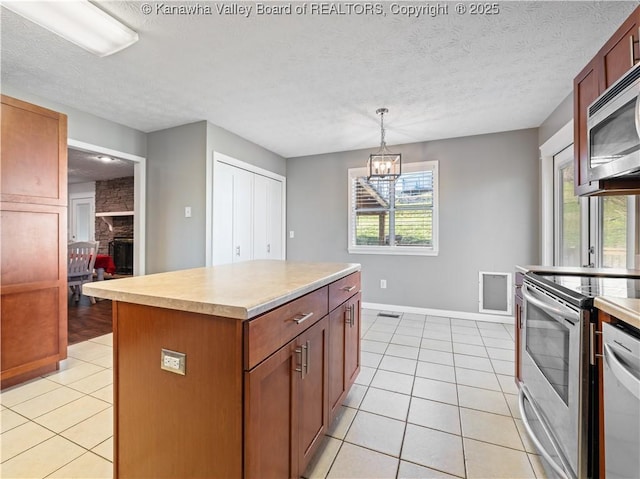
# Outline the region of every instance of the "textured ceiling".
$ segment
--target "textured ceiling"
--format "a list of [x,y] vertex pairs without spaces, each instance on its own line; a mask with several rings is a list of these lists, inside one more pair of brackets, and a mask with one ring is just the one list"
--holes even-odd
[[112,157],[112,161],[104,161],[98,158],[100,154],[68,148],[68,183],[77,183],[93,181],[106,180],[130,176],[134,176],[134,165],[132,162]]
[[[233,2],[150,2],[152,14],[142,14],[142,2],[99,2],[100,6],[139,32],[140,42],[106,59],[97,57],[2,8],[2,81],[15,87],[147,132],[205,119],[286,157],[371,147],[379,143],[379,121],[374,110],[386,105],[387,143],[395,144],[537,127],[571,91],[573,78],[639,2],[635,1],[591,2],[568,1],[498,2],[499,15],[457,15],[454,2],[430,3],[449,7],[448,15],[412,17],[391,13],[391,2],[382,2],[385,15],[331,14],[257,15],[255,2],[237,3],[253,7],[249,17],[219,14],[215,7]],[[159,13],[157,5],[195,5],[211,7],[212,15],[173,15]]]

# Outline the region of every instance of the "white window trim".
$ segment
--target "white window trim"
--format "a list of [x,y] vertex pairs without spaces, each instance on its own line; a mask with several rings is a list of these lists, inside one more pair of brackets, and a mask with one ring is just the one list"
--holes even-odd
[[423,171],[430,168],[433,172],[433,214],[432,223],[433,247],[383,245],[381,246],[362,245],[358,246],[354,245],[354,228],[352,222],[353,196],[351,191],[353,178],[361,177],[367,175],[367,167],[353,168],[348,169],[348,204],[349,208],[348,215],[348,254],[398,255],[427,256],[438,256],[439,252],[439,168],[438,161],[434,160],[404,164],[402,166],[402,171],[407,173],[412,172]]

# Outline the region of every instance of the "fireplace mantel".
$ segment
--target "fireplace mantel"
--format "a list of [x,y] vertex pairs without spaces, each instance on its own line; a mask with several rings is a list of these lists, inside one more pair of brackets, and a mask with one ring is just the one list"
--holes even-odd
[[119,211],[117,212],[104,212],[95,214],[96,217],[100,217],[109,227],[109,231],[113,231],[113,222],[112,218],[120,216],[133,216],[135,211]]

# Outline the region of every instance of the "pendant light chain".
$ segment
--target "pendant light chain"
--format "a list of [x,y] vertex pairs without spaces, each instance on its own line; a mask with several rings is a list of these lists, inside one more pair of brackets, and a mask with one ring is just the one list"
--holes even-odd
[[385,134],[384,125],[384,111],[382,111],[381,114],[381,148],[386,148]]

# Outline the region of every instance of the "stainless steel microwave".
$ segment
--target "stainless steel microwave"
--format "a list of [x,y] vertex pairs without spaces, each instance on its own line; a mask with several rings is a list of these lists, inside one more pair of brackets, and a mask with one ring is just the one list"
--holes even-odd
[[587,127],[588,137],[589,181],[600,180],[626,176],[640,177],[640,64],[627,73],[609,88],[594,102],[588,107]]

